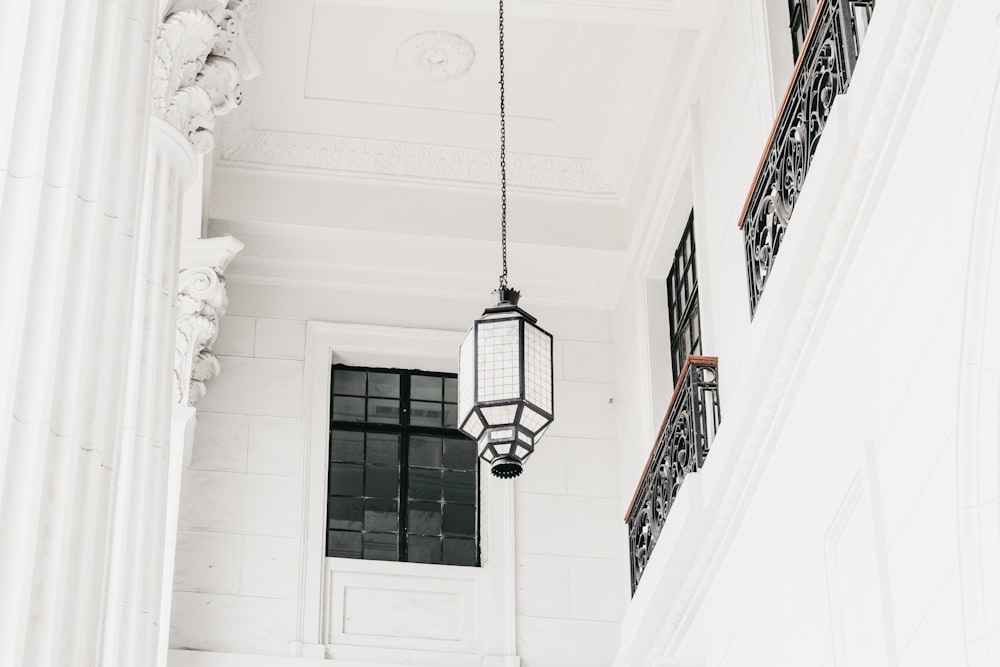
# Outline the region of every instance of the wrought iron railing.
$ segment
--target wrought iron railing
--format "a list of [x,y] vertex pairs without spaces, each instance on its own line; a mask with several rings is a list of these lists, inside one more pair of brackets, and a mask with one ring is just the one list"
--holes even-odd
[[686,475],[702,467],[720,421],[717,357],[689,356],[682,370],[652,451],[626,516],[629,530],[632,592],[634,593],[652,550],[656,543],[678,491]]
[[763,155],[741,216],[740,225],[743,230],[751,315],[755,312],[766,282],[769,276],[821,135],[826,125],[835,97],[847,90],[874,5],[876,0],[821,0]]

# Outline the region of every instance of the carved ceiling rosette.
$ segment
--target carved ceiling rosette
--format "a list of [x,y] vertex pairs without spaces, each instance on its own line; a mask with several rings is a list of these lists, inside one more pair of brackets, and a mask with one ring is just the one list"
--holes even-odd
[[209,152],[214,144],[215,119],[230,112],[239,105],[241,98],[240,82],[257,75],[259,69],[256,58],[242,34],[242,23],[245,17],[245,0],[174,0],[167,11],[156,38],[154,75],[152,95],[153,114],[167,122],[188,138],[195,150],[201,153]]

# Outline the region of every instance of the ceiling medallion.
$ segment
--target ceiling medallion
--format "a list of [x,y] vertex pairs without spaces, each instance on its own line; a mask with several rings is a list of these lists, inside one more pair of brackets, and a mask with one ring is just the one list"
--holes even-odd
[[456,78],[466,73],[475,59],[475,50],[471,43],[457,34],[445,31],[425,31],[411,36],[400,45],[397,51],[397,59],[400,66],[414,76],[428,81],[443,81]]

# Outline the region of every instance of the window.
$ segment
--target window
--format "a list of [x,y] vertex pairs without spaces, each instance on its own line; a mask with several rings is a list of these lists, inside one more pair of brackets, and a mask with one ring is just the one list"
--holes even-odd
[[409,370],[362,368],[334,364],[332,374],[326,556],[473,566],[479,565],[478,530],[479,467],[475,443],[457,431],[457,380],[456,375]]
[[808,34],[812,19],[817,9],[818,0],[788,0],[790,22],[789,26],[791,34],[793,53],[793,58],[797,61]]
[[697,276],[695,262],[695,242],[693,232],[694,215],[692,210],[675,253],[674,260],[666,281],[667,286],[673,378],[676,385],[688,355],[701,353],[701,335]]

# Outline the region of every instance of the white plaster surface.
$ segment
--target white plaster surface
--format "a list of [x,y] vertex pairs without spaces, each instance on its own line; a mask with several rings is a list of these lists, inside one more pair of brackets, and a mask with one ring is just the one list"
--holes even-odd
[[217,355],[251,357],[254,353],[254,346],[256,318],[233,315],[225,315],[220,322],[218,336],[212,348]]
[[251,416],[249,420],[248,464],[247,472],[287,476],[298,476],[301,472],[300,460],[303,443],[302,424],[298,418],[259,416]]
[[256,325],[253,356],[260,358],[294,359],[300,360],[304,357],[305,343],[305,322],[300,320],[289,320],[266,318],[257,318]]
[[199,410],[267,416],[297,417],[301,414],[302,391],[302,361],[219,356],[226,372],[214,380],[211,389],[199,403]]
[[249,416],[245,415],[198,411],[192,453],[191,467],[198,470],[244,472],[247,470]]

